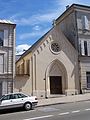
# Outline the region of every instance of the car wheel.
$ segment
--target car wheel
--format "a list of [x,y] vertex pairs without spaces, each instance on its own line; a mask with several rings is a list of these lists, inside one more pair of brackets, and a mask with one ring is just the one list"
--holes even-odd
[[24,110],[28,110],[27,111],[31,109],[32,107],[31,103],[25,103],[24,108],[26,109]]

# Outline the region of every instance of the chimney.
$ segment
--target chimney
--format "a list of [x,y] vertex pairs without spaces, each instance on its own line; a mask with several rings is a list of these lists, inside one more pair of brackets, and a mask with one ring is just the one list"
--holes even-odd
[[56,20],[54,18],[52,25],[55,26],[56,26]]
[[69,7],[69,6],[68,4],[66,7],[66,11]]

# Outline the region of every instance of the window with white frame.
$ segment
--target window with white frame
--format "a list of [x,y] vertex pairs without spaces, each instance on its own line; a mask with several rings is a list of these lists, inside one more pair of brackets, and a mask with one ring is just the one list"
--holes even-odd
[[0,46],[3,46],[4,40],[4,31],[2,30],[0,30]]
[[4,55],[2,54],[0,54],[0,73],[3,73],[4,71]]
[[90,72],[86,72],[86,76],[87,82],[87,88],[90,88]]
[[88,50],[87,45],[87,41],[84,41],[84,51],[85,55],[88,55]]
[[89,48],[90,46],[88,45],[88,41],[82,40],[81,39],[80,50],[81,48],[80,52],[81,50],[81,55],[85,56],[89,56]]
[[0,30],[0,46],[8,46],[8,30],[6,29],[4,30]]

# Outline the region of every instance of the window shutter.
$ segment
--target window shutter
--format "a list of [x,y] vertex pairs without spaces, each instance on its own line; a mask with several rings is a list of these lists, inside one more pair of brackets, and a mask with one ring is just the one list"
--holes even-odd
[[90,41],[88,41],[88,56],[90,56]]
[[8,30],[4,30],[4,46],[8,46]]
[[3,55],[0,55],[0,73],[3,73]]
[[85,55],[84,45],[84,41],[81,41],[81,55]]
[[82,26],[83,30],[89,30],[89,22],[87,16],[82,16]]

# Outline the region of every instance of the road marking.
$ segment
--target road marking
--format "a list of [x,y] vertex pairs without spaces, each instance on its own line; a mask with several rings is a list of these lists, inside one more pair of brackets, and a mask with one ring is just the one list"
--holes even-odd
[[25,120],[33,120],[45,118],[52,117],[55,115],[46,115],[48,116],[43,116],[31,118],[27,119],[22,119]]
[[86,111],[90,111],[90,108],[86,109],[84,110]]
[[61,113],[58,115],[66,115],[70,113],[68,112],[64,112],[66,113]]
[[77,113],[81,111],[79,110],[75,110],[77,111],[73,111],[70,113]]
[[[24,120],[35,120],[44,118],[53,117],[55,115],[48,115],[46,116],[34,117],[33,118],[23,119]],[[61,116],[70,114],[71,113],[78,113],[82,111],[80,110],[74,110],[76,111],[66,112],[63,113],[57,114]],[[90,108],[86,108],[88,109],[84,109],[84,111],[90,111]]]
[[38,110],[40,111],[47,112],[51,112],[59,110],[60,109],[58,109],[51,107],[45,107],[47,108],[42,108]]

